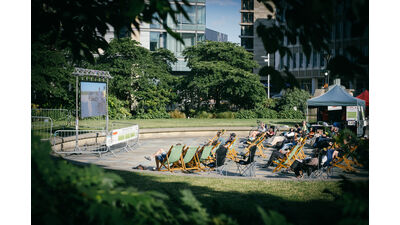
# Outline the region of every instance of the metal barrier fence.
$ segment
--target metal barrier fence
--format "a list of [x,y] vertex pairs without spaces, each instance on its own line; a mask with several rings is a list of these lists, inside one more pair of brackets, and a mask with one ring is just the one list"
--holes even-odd
[[31,109],[31,116],[34,117],[49,117],[54,121],[53,126],[56,127],[63,127],[63,128],[72,126],[72,122],[71,124],[72,119],[71,115],[71,111],[66,109]]
[[32,116],[31,119],[31,130],[33,133],[33,134],[38,136],[43,140],[49,140],[52,135],[53,127],[53,122],[52,118],[48,117],[36,116]]
[[133,138],[128,138],[127,141],[124,142],[116,145],[111,145],[110,148],[111,153],[113,150],[120,149],[124,150],[127,152],[131,150],[133,150],[138,146],[139,142],[139,127],[138,125],[134,123],[124,122],[112,122],[111,127],[111,136],[113,132],[113,131],[117,129],[121,129],[134,126],[137,125],[137,132],[135,137]]
[[52,149],[55,153],[62,154],[93,154],[93,153],[101,155],[102,153],[106,153],[109,149],[106,145],[106,140],[107,134],[105,130],[57,130],[52,137],[51,141],[52,145]]

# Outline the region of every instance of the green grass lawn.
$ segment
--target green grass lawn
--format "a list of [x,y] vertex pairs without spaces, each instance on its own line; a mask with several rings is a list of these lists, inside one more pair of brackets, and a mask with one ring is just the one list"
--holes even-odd
[[266,210],[272,209],[284,215],[292,224],[320,224],[325,220],[324,224],[334,224],[339,219],[331,216],[340,210],[335,203],[332,195],[323,192],[325,188],[334,193],[340,194],[339,183],[330,181],[294,181],[243,179],[221,178],[210,178],[190,176],[176,176],[168,174],[156,175],[145,173],[138,173],[122,171],[113,171],[121,176],[126,182],[126,187],[134,187],[141,191],[156,191],[167,194],[171,198],[166,202],[168,206],[173,207],[180,203],[179,199],[180,195],[179,190],[186,189],[190,189],[204,207],[214,214],[224,213],[236,219],[241,224],[261,224],[260,216],[255,207],[260,206]]
[[[266,123],[271,124],[276,124],[293,126],[298,123],[301,124],[301,120],[297,119],[200,119],[193,118],[189,119],[146,119],[124,120],[110,120],[110,126],[111,128],[111,123],[116,122],[139,124],[140,128],[164,128],[187,127],[227,127],[256,126],[257,124],[256,120],[260,120]],[[79,123],[80,127],[84,128],[88,128],[105,127],[105,120],[80,120]]]

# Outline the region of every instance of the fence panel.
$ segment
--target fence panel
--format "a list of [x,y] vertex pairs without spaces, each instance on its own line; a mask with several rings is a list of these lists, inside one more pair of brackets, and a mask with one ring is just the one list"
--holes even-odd
[[64,129],[68,127],[72,126],[71,119],[72,119],[70,110],[65,109],[31,109],[31,116],[34,117],[49,117],[52,119],[54,128],[59,128]]
[[108,151],[108,147],[106,145],[106,140],[107,134],[105,130],[56,130],[51,140],[53,152],[60,154],[91,154],[95,153],[100,155]]
[[33,134],[38,136],[43,140],[49,140],[52,135],[53,127],[53,122],[52,118],[49,117],[33,116],[31,118],[31,129],[33,133]]

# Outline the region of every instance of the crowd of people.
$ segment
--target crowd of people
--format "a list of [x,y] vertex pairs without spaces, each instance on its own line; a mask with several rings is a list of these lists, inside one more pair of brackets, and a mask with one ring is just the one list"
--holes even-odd
[[[348,135],[342,138],[342,143],[337,142],[340,128],[332,125],[330,129],[315,129],[303,120],[302,125],[297,124],[289,130],[278,135],[273,127],[267,127],[264,123],[260,122],[258,129],[251,132],[244,143],[248,144],[253,142],[262,135],[265,139],[264,145],[275,148],[272,151],[266,164],[260,166],[263,168],[268,168],[274,164],[276,160],[284,160],[295,146],[301,144],[304,140],[308,140],[307,144],[313,148],[312,154],[304,158],[295,160],[288,169],[294,172],[296,176],[300,178],[305,174],[310,175],[313,171],[331,166],[334,160],[343,156],[354,143],[352,143],[353,135]],[[212,156],[216,159],[205,166],[212,168],[218,167],[224,164],[229,145],[236,139],[236,134],[232,132],[226,141],[222,136],[223,132],[219,131],[214,139],[204,145],[217,145]],[[161,161],[162,163],[168,155],[164,149],[160,149],[151,155],[144,157],[148,160],[155,160],[158,169]]]

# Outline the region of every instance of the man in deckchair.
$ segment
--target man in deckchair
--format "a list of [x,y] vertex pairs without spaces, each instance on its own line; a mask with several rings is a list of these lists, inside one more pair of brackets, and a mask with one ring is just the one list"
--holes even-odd
[[[159,162],[163,162],[167,155],[167,152],[162,148],[160,148],[160,149],[151,155],[144,156],[144,158],[150,161],[152,161],[152,158],[154,158],[156,163],[157,168],[159,168]],[[177,146],[182,145],[181,143],[178,143],[176,144]]]

